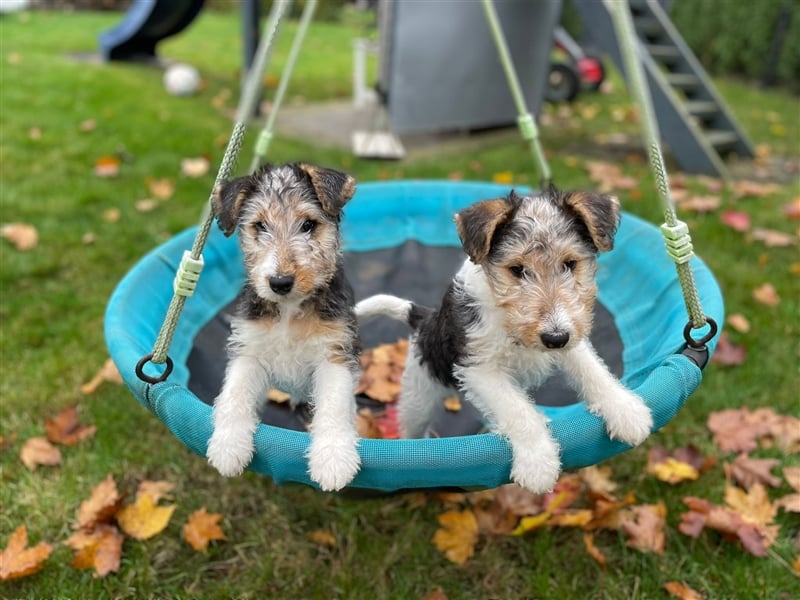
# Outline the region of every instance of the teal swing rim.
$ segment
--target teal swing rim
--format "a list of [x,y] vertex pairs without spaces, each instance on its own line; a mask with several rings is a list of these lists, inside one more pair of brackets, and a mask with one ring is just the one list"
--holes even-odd
[[[182,443],[202,457],[212,430],[212,408],[187,388],[189,373],[185,364],[197,333],[215,314],[235,298],[244,278],[237,241],[212,230],[206,246],[203,278],[192,297],[186,301],[170,353],[174,368],[169,380],[154,384],[141,381],[136,372],[137,360],[151,348],[172,295],[170,282],[197,229],[191,227],[150,252],[129,271],[113,292],[106,311],[105,334],[109,351],[124,381],[137,400],[157,416]],[[671,420],[702,381],[702,369],[684,354],[682,292],[670,260],[664,253],[661,232],[654,226],[625,211],[617,236],[615,250],[599,256],[598,299],[614,316],[623,343],[624,383],[644,398],[653,413],[655,432]],[[434,246],[459,246],[451,214],[477,200],[508,194],[510,187],[492,183],[419,180],[361,183],[346,212],[342,227],[346,252],[360,252],[395,246],[409,239]],[[491,488],[510,482],[511,451],[506,441],[495,433],[484,433],[459,437],[391,440],[361,439],[358,447],[363,466],[349,487],[388,492],[416,488]],[[597,463],[627,450],[627,445],[608,438],[602,421],[581,402],[563,407],[539,407],[549,418],[552,432],[561,445],[563,469],[573,469]],[[261,423],[255,435],[256,454],[248,469],[270,477],[277,483],[294,482],[317,487],[308,477],[306,456],[310,435]],[[690,263],[707,316],[719,323],[724,319],[722,294],[709,268],[696,256]],[[714,351],[717,337],[707,341],[709,355]],[[652,302],[634,301],[648,294]]]

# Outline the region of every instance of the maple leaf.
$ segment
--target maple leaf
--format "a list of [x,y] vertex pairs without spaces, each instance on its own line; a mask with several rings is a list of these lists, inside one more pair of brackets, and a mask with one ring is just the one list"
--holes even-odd
[[779,487],[782,482],[781,478],[772,475],[770,471],[780,462],[776,459],[758,459],[749,457],[746,453],[741,453],[730,465],[726,465],[726,473],[729,473],[731,477],[747,489],[751,488],[755,483],[759,483],[773,487]]
[[773,506],[768,497],[765,487],[759,483],[754,483],[747,491],[734,486],[727,485],[725,489],[725,501],[728,506],[739,514],[745,521],[760,525],[767,525],[772,522],[777,513],[777,509]]
[[705,527],[723,533],[726,539],[739,539],[744,549],[755,556],[763,557],[767,555],[767,549],[777,536],[777,527],[760,525],[745,521],[742,516],[730,508],[717,506],[704,499],[692,497],[687,497],[682,500],[691,510],[681,515],[681,522],[678,528],[680,532],[690,537],[698,538]]
[[692,465],[679,461],[672,457],[668,457],[662,461],[655,463],[649,463],[647,467],[647,472],[654,475],[658,479],[673,485],[688,480],[695,480],[699,477],[699,473]]
[[71,536],[64,543],[75,551],[72,562],[73,567],[83,570],[94,569],[94,577],[102,577],[110,573],[118,571],[120,566],[124,537],[115,526],[107,524],[100,524],[90,530],[82,529],[76,532]]
[[6,223],[0,229],[0,234],[5,239],[14,245],[17,250],[21,251],[25,251],[33,249],[38,245],[38,230],[32,225],[24,223]]
[[139,540],[149,539],[162,532],[166,527],[177,505],[157,506],[150,494],[141,494],[134,503],[122,507],[116,514],[116,520],[122,530],[128,535]]
[[768,430],[753,415],[745,406],[741,409],[728,409],[712,413],[708,416],[707,425],[708,429],[714,434],[713,439],[715,443],[721,450],[729,452],[750,452],[757,447],[757,437],[766,434]]
[[48,558],[52,551],[52,546],[43,541],[35,546],[28,547],[27,531],[25,525],[20,525],[14,532],[9,539],[7,547],[0,552],[0,581],[7,581],[27,576],[38,572],[43,566],[44,561]]
[[681,583],[672,581],[674,582],[665,582],[664,587],[670,595],[680,600],[703,600],[703,596],[691,588]]
[[727,211],[723,211],[720,215],[720,221],[724,224],[739,232],[745,232],[749,230],[751,226],[751,222],[749,214],[745,212],[729,210]]
[[27,468],[34,471],[39,465],[50,466],[55,466],[60,464],[62,459],[60,450],[54,446],[44,437],[37,436],[29,439],[23,444],[20,450],[20,459]]
[[620,522],[621,530],[629,537],[625,545],[644,551],[651,551],[661,555],[664,551],[665,539],[664,527],[667,511],[666,506],[662,501],[657,504],[637,505],[627,510]]
[[228,540],[218,523],[223,515],[206,512],[205,506],[189,515],[187,523],[183,527],[182,531],[184,540],[197,551],[205,553],[211,540]]
[[89,498],[82,502],[77,511],[77,527],[81,529],[90,529],[96,525],[109,521],[118,511],[123,501],[123,497],[119,494],[115,481],[110,473],[103,481],[93,488]]
[[478,524],[474,514],[469,508],[462,511],[453,510],[440,514],[437,518],[441,526],[435,533],[432,540],[435,547],[451,561],[460,565],[464,565],[468,559],[474,555],[474,550],[478,540]]
[[90,381],[82,385],[80,390],[82,394],[87,395],[94,393],[104,381],[120,385],[124,382],[115,364],[111,358],[107,358],[104,363]]
[[78,411],[77,406],[73,405],[62,410],[54,417],[45,419],[45,428],[48,440],[54,443],[58,443],[69,446],[75,445],[94,436],[97,428],[93,425],[85,425],[80,423],[78,419]]
[[753,290],[752,294],[754,299],[760,303],[772,307],[776,306],[780,303],[780,299],[773,285],[769,283],[766,283]]
[[715,350],[712,356],[712,361],[717,364],[724,366],[737,366],[743,364],[746,358],[746,347],[743,345],[738,345],[731,342],[729,337],[725,331],[720,336]]
[[594,534],[590,532],[584,532],[584,544],[588,553],[601,567],[606,568],[607,560],[604,554],[598,549],[594,543]]
[[598,498],[595,502],[592,508],[593,512],[593,519],[583,527],[589,531],[593,531],[599,529],[608,529],[615,530],[620,527],[622,516],[622,510],[626,507],[635,503],[636,499],[633,492],[628,492],[624,498],[620,500],[614,499]]

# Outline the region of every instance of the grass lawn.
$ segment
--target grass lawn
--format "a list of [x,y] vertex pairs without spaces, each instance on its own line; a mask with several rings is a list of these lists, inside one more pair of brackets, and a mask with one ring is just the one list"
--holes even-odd
[[[704,424],[709,413],[726,408],[767,406],[800,417],[797,389],[800,381],[800,291],[797,246],[772,248],[752,241],[720,222],[720,211],[686,215],[697,250],[719,278],[729,313],[743,313],[752,325],[749,333],[729,332],[733,342],[747,346],[747,359],[738,367],[709,366],[704,382],[675,420],[643,445],[607,462],[622,490],[634,490],[640,502],[664,501],[668,509],[666,552],[658,556],[626,548],[623,536],[609,531],[594,540],[609,559],[604,570],[586,553],[580,532],[567,528],[543,529],[523,537],[482,537],[474,557],[463,567],[450,563],[430,542],[445,506],[433,498],[418,507],[402,497],[355,499],[292,485],[280,486],[253,474],[224,480],[204,460],[190,453],[121,386],[106,384],[89,396],[79,391],[107,358],[102,329],[105,304],[117,282],[145,252],[196,222],[211,186],[231,125],[228,114],[235,104],[241,51],[238,15],[205,11],[187,31],[160,46],[162,56],[190,61],[199,68],[207,85],[199,95],[180,99],[164,94],[159,69],[129,64],[100,65],[76,61],[72,55],[95,51],[97,34],[117,23],[119,14],[26,13],[0,17],[0,223],[28,222],[38,229],[38,247],[22,253],[0,239],[0,403],[0,472],[0,548],[23,522],[32,544],[48,540],[55,549],[39,574],[0,585],[0,597],[29,598],[421,598],[440,587],[449,598],[666,598],[664,582],[683,581],[709,598],[797,598],[800,581],[789,565],[800,552],[800,517],[780,511],[781,533],[769,556],[758,560],[710,531],[693,540],[676,531],[685,495],[723,502],[722,463],[696,481],[671,487],[643,474],[649,447],[693,445],[717,455]],[[626,209],[657,223],[661,217],[651,175],[640,153],[610,151],[597,136],[638,131],[631,121],[614,117],[631,106],[618,78],[611,93],[582,96],[566,115],[563,108],[546,107],[542,135],[557,183],[563,188],[595,186],[582,164],[588,159],[619,160],[639,187],[619,194]],[[176,511],[166,531],[147,541],[126,540],[120,571],[100,579],[70,566],[72,551],[64,545],[80,503],[109,472],[128,494],[144,479],[173,481]],[[491,179],[495,173],[511,171],[515,183],[533,184],[532,164],[521,142],[492,143],[481,149],[392,163],[373,163],[306,142],[277,138],[271,149],[272,161],[305,160],[348,170],[360,181],[391,178],[440,178]],[[773,155],[800,160],[798,97],[725,79],[719,88],[754,141]],[[295,102],[347,96],[350,92],[351,36],[362,33],[356,25],[314,23],[289,96]],[[98,430],[92,441],[62,449],[63,464],[30,471],[17,458],[23,441],[43,434],[43,419],[74,403]],[[749,212],[753,225],[796,235],[799,222],[787,220],[781,207],[800,195],[797,180],[783,174],[781,188],[767,197],[736,199],[730,188],[721,192],[722,208]],[[212,544],[207,554],[197,553],[181,540],[181,524],[200,506],[221,515],[228,541]],[[149,179],[171,178],[176,193],[147,214],[135,209],[136,201],[150,196]],[[205,155],[212,159],[212,173],[197,179],[180,176],[180,160]],[[96,159],[109,154],[123,157],[118,177],[103,179],[92,174]],[[771,282],[782,302],[771,308],[753,300],[753,288]],[[753,455],[778,459],[782,466],[800,466],[800,457],[765,448]],[[306,534],[322,528],[337,539],[333,548],[316,545]],[[275,55],[276,75],[288,51],[290,36],[283,35]],[[240,166],[250,161],[247,145]]]

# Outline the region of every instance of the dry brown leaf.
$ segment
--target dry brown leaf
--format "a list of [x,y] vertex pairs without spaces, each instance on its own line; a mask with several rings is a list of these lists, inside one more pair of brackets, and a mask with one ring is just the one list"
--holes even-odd
[[321,547],[330,548],[334,548],[337,544],[336,538],[329,530],[320,529],[312,531],[306,533],[306,537],[315,544]]
[[29,129],[28,134],[29,139],[33,141],[39,141],[42,137],[42,132],[41,128],[37,127],[33,127]]
[[783,470],[784,477],[789,485],[796,491],[800,492],[800,467],[784,467]]
[[27,251],[35,248],[38,244],[38,230],[32,225],[24,223],[9,223],[3,225],[0,231],[1,236],[14,245],[15,248],[20,251]]
[[49,442],[58,443],[69,446],[75,445],[92,437],[96,432],[96,427],[93,425],[86,425],[79,422],[77,406],[73,405],[62,410],[54,417],[45,419],[45,429]]
[[228,539],[218,523],[223,515],[210,513],[209,514],[204,507],[189,515],[187,523],[183,527],[183,538],[195,550],[206,554],[209,543],[214,540],[226,540]]
[[449,511],[441,514],[437,517],[441,527],[435,533],[432,540],[435,547],[451,561],[463,566],[469,558],[473,556],[478,539],[478,525],[474,513],[468,509],[461,511]]
[[756,483],[767,485],[773,487],[780,487],[782,481],[780,477],[775,476],[770,472],[780,461],[776,459],[758,459],[749,457],[746,453],[742,453],[730,464],[726,470],[734,480],[741,484],[744,488],[749,489]]
[[728,409],[712,413],[708,416],[707,425],[708,429],[714,434],[713,439],[716,445],[725,452],[747,453],[756,449],[758,439],[763,436],[768,435],[775,422],[780,417],[770,409],[762,408],[752,412],[746,407],[739,409]]
[[665,542],[665,520],[667,512],[666,506],[662,501],[657,504],[641,505],[633,506],[627,511],[620,522],[621,529],[629,537],[625,545],[644,551],[650,551],[663,555]]
[[614,530],[619,529],[625,507],[629,506],[635,503],[636,499],[633,492],[628,492],[624,498],[620,500],[601,498],[597,498],[592,508],[594,516],[592,520],[583,528],[589,531],[601,529],[607,529]]
[[181,174],[191,178],[198,178],[207,174],[210,168],[210,161],[205,157],[200,157],[196,158],[186,158],[181,160]]
[[120,209],[116,208],[111,208],[104,211],[102,216],[104,220],[110,223],[114,223],[119,221],[121,217],[121,213]]
[[102,482],[93,488],[90,497],[82,502],[77,512],[77,528],[84,529],[89,529],[98,524],[107,522],[117,513],[123,501],[123,497],[119,493],[113,478],[110,473]]
[[603,466],[593,465],[582,469],[578,472],[590,491],[608,496],[612,495],[619,485],[611,479],[612,470],[610,466]]
[[687,197],[677,202],[678,208],[682,211],[693,212],[701,214],[715,211],[721,206],[722,202],[720,196],[706,195],[699,196],[693,195],[687,195]]
[[703,596],[691,588],[681,583],[672,581],[665,583],[664,586],[670,595],[680,600],[704,600]]
[[362,372],[360,380],[356,390],[357,394],[363,393],[374,400],[385,403],[391,403],[397,400],[400,390],[400,382],[405,363],[408,347],[408,340],[399,340],[394,344],[382,344],[374,348],[366,350],[361,355]]
[[24,577],[38,572],[42,567],[44,562],[52,552],[52,546],[43,541],[35,546],[28,547],[27,531],[25,525],[20,525],[9,538],[8,545],[0,553],[0,581],[7,581]]
[[134,503],[122,507],[116,514],[116,519],[121,529],[128,535],[139,540],[149,539],[162,532],[166,527],[177,505],[158,506],[149,494],[141,494]]
[[747,318],[743,315],[739,313],[735,313],[728,316],[726,320],[727,322],[732,328],[741,333],[748,333],[751,327],[750,323]]
[[424,596],[419,600],[448,600],[448,597],[441,587],[437,587],[434,591]]
[[795,245],[796,239],[793,235],[784,233],[776,230],[761,228],[755,228],[750,235],[750,239],[761,242],[768,247],[787,247]]
[[150,212],[154,210],[158,207],[158,201],[151,199],[147,198],[138,200],[134,203],[134,207],[136,211],[142,213],[146,213]]
[[103,364],[91,380],[81,386],[80,390],[85,396],[94,393],[100,386],[104,382],[108,382],[120,385],[124,382],[115,364],[111,358],[108,358]]
[[95,161],[94,168],[94,172],[95,176],[105,178],[116,177],[120,171],[121,159],[117,156],[112,156],[108,155],[106,156],[102,156]]
[[788,512],[800,513],[800,493],[795,493],[793,494],[789,494],[776,500],[774,504],[777,508],[781,508]]
[[800,195],[788,203],[783,206],[783,213],[788,219],[792,220],[796,220],[800,219]]
[[171,482],[163,480],[156,481],[144,480],[139,483],[137,488],[136,499],[138,500],[142,495],[146,494],[150,496],[156,505],[161,499],[172,499],[171,493],[175,486]]
[[764,486],[759,483],[754,483],[747,491],[735,486],[726,485],[725,492],[725,499],[726,505],[739,514],[745,521],[760,525],[768,525],[773,521],[777,513],[777,509],[770,501]]
[[459,412],[462,408],[461,399],[457,396],[450,396],[445,399],[443,403],[445,410],[452,412]]
[[145,182],[151,194],[158,200],[167,200],[171,198],[174,193],[174,185],[173,181],[167,178],[159,178],[147,177]]
[[780,299],[774,287],[771,283],[766,283],[753,290],[753,298],[760,303],[772,307],[776,306],[780,303]]
[[601,567],[606,568],[607,560],[604,554],[598,549],[594,543],[594,534],[590,532],[584,532],[584,544],[588,553]]
[[86,119],[79,124],[79,130],[82,132],[90,132],[96,129],[97,124],[95,119]]
[[720,336],[712,358],[714,363],[724,366],[737,366],[743,364],[747,355],[746,346],[731,342],[727,332],[723,332]]
[[45,437],[38,436],[26,440],[21,447],[19,457],[28,469],[34,470],[39,466],[56,466],[60,464],[62,459],[60,450],[49,442]]
[[740,181],[736,181],[733,186],[734,192],[737,197],[744,197],[748,196],[753,197],[763,197],[774,193],[780,191],[781,187],[776,184],[768,184],[751,181],[742,180]]
[[3,452],[9,449],[16,443],[17,439],[17,432],[12,432],[7,435],[0,435],[0,452]]
[[76,532],[68,539],[64,543],[75,551],[72,562],[73,567],[83,570],[94,569],[94,577],[102,577],[119,570],[121,559],[124,537],[115,526],[107,524],[100,524],[89,530],[82,529]]

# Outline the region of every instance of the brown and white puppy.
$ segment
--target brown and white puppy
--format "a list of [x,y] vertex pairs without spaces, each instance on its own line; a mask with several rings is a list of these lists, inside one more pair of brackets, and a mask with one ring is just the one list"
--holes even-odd
[[468,256],[435,310],[393,296],[377,295],[357,303],[356,314],[361,319],[383,314],[408,323],[414,331],[402,383],[399,411],[402,433],[408,437],[423,437],[443,399],[460,390],[483,414],[493,429],[509,441],[513,454],[511,478],[520,485],[538,493],[551,490],[561,472],[560,448],[547,426],[547,418],[536,409],[526,390],[541,384],[554,368],[560,368],[590,409],[604,420],[610,436],[630,444],[640,444],[653,428],[651,414],[643,400],[623,386],[600,359],[589,342],[596,291],[597,253],[611,250],[620,215],[618,202],[613,196],[580,192],[562,193],[552,188],[539,194],[486,200],[473,204],[455,216],[459,237]]
[[265,166],[252,175],[225,182],[215,190],[214,207],[220,228],[228,235],[237,232],[248,276],[229,337],[229,359],[222,389],[215,400],[213,410],[214,429],[207,448],[207,459],[223,476],[240,475],[254,455],[254,433],[258,424],[257,407],[272,386],[289,393],[293,404],[308,402],[312,404],[311,443],[307,454],[309,475],[324,490],[337,490],[348,484],[360,468],[355,421],[354,387],[358,378],[360,342],[353,310],[354,294],[343,272],[339,225],[342,209],[355,192],[355,182],[349,175],[327,168],[299,163],[291,163],[279,166]]

